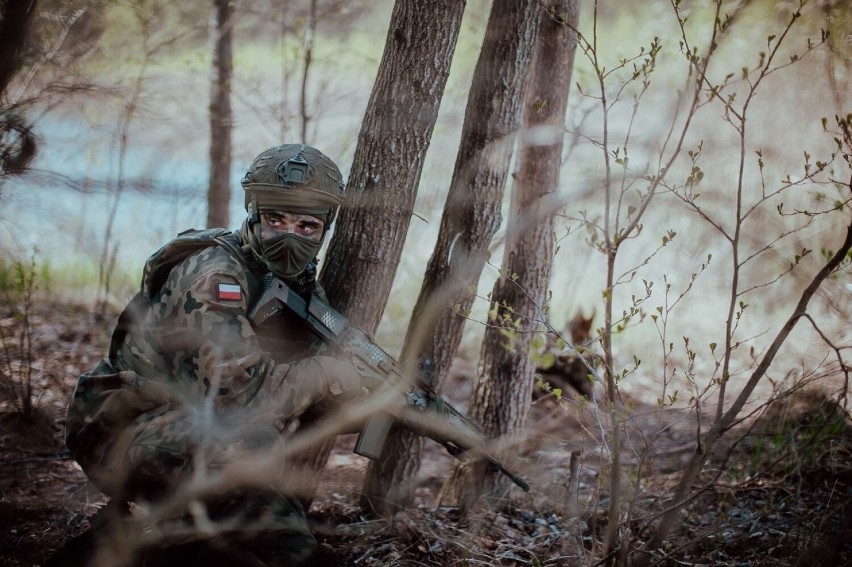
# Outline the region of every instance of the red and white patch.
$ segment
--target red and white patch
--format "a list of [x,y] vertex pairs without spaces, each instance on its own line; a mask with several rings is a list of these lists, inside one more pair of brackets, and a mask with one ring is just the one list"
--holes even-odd
[[239,285],[233,284],[219,283],[217,287],[217,298],[220,300],[230,300],[239,301],[241,298],[241,289]]

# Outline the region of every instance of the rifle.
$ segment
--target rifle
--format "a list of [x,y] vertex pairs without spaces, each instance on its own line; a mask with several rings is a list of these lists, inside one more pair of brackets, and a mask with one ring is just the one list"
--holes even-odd
[[364,331],[349,325],[346,317],[316,295],[306,300],[276,277],[269,277],[262,294],[255,302],[248,315],[253,324],[257,325],[285,309],[300,317],[311,331],[326,344],[346,354],[363,378],[389,388],[395,388],[403,394],[404,402],[399,408],[386,408],[390,413],[377,413],[371,417],[359,435],[354,452],[374,460],[379,458],[387,436],[394,421],[398,421],[419,434],[427,436],[444,446],[451,455],[461,459],[464,455],[488,461],[493,469],[505,475],[524,491],[530,491],[530,485],[485,451],[486,439],[478,426],[444,400],[435,390],[437,377],[433,375],[433,365],[429,359],[421,359],[413,372],[409,373],[392,357],[372,341]]

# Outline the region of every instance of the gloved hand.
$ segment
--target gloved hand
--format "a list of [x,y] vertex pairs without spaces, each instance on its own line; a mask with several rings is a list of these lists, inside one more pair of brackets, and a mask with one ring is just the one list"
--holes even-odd
[[266,407],[273,413],[278,421],[284,422],[307,413],[320,415],[333,409],[343,403],[358,399],[366,399],[368,393],[376,388],[379,383],[377,379],[363,376],[351,362],[322,354],[317,354],[292,363],[277,365],[258,396],[259,407]]
[[361,397],[367,394],[358,371],[350,362],[323,355],[316,355],[288,364],[281,364],[276,366],[269,381],[272,387],[271,398],[261,401],[265,405],[272,406],[277,416],[283,421],[300,415],[313,406],[322,406],[315,409],[325,409],[351,399]]
[[317,370],[313,368],[309,371],[320,376],[324,387],[323,397],[347,395],[347,397],[365,395],[369,393],[367,384],[359,371],[351,362],[328,356],[316,356],[300,360],[299,366],[318,366]]
[[[369,369],[360,370],[351,362],[330,356],[317,355],[302,360],[298,363],[302,371],[309,371],[321,377],[317,382],[321,387],[322,391],[312,404],[300,415],[300,419],[309,422],[338,409],[344,404],[355,403],[371,403],[368,399],[370,393],[383,389],[385,382],[372,375]],[[359,421],[352,424],[344,433],[358,433],[364,428],[366,421]]]

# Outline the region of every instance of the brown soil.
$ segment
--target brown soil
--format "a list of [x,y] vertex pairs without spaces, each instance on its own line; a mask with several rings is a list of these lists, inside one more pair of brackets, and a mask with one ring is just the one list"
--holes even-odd
[[[367,460],[352,453],[354,436],[340,436],[322,478],[310,513],[320,544],[316,565],[592,565],[599,556],[608,502],[607,485],[600,473],[601,453],[597,426],[589,411],[580,411],[575,403],[560,407],[551,396],[536,399],[529,429],[535,433],[525,441],[513,463],[535,489],[527,496],[514,489],[510,504],[499,511],[482,511],[463,519],[456,508],[437,506],[436,496],[454,461],[441,447],[429,441],[418,480],[415,505],[386,519],[369,518],[357,504]],[[743,442],[725,447],[702,478],[706,489],[682,515],[682,522],[665,547],[662,564],[768,565],[841,565],[852,560],[852,455],[847,417],[844,412],[841,427],[811,458],[803,458],[800,444],[792,454],[778,453],[769,428],[781,425],[770,420],[764,429],[756,428]],[[92,516],[106,501],[67,454],[63,443],[64,409],[78,374],[92,367],[106,347],[111,321],[100,323],[83,310],[65,306],[43,307],[29,317],[32,339],[31,356],[19,348],[22,323],[7,305],[0,310],[0,326],[5,337],[5,355],[0,356],[3,379],[8,387],[7,373],[20,379],[24,361],[31,359],[35,412],[26,420],[8,395],[0,404],[0,566],[40,566],[63,542],[87,530]],[[641,479],[631,496],[629,528],[635,546],[641,543],[693,446],[693,422],[683,412],[634,405],[630,441],[642,464],[628,467],[628,476]],[[581,451],[582,465],[579,480],[580,517],[574,522],[566,515],[568,465],[571,451]],[[463,409],[470,392],[470,365],[460,360],[444,388],[444,395]]]

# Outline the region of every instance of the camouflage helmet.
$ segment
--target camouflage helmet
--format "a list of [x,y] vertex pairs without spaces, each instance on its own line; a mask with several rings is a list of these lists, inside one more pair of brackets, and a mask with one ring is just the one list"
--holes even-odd
[[317,149],[303,144],[285,144],[270,148],[258,155],[251,163],[241,183],[245,193],[245,206],[251,220],[255,222],[259,212],[267,210],[280,210],[325,218],[326,228],[330,226],[344,197],[344,185],[341,173],[333,161]]

